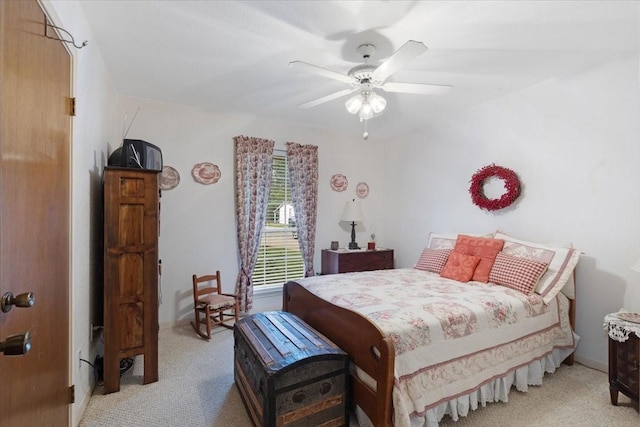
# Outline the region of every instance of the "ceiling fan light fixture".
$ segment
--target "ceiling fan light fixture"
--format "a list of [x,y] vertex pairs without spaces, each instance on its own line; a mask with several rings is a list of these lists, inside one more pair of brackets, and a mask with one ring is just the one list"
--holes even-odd
[[379,114],[386,108],[386,100],[381,96],[377,94],[372,90],[366,90],[352,97],[345,102],[345,106],[348,112],[352,114],[358,113],[360,120],[367,120],[373,118],[373,113]]
[[385,108],[387,103],[386,99],[372,91],[369,95],[367,99],[368,99],[368,102],[372,109],[374,113],[381,113]]
[[307,108],[340,98],[356,91],[360,92],[345,101],[345,106],[349,113],[358,115],[361,122],[365,121],[365,132],[363,136],[367,139],[366,121],[381,113],[386,109],[387,100],[374,91],[375,88],[385,92],[398,93],[406,93],[428,95],[437,95],[446,93],[451,89],[451,85],[439,85],[419,83],[390,82],[386,81],[389,77],[406,66],[412,60],[427,51],[427,47],[420,41],[409,40],[378,65],[369,61],[376,48],[373,43],[362,43],[357,50],[363,59],[363,63],[358,64],[349,69],[346,74],[340,73],[321,67],[301,61],[292,61],[288,65],[300,68],[305,71],[348,84],[350,88],[301,104],[300,107]]
[[364,103],[363,104],[359,111],[359,116],[360,120],[367,120],[373,118],[373,110],[371,106],[368,101]]
[[361,95],[357,94],[349,99],[345,102],[345,106],[348,112],[352,114],[356,114],[361,108],[363,104],[363,99]]

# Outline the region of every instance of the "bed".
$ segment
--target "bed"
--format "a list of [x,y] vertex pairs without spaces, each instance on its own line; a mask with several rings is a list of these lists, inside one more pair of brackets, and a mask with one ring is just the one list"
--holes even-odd
[[472,280],[463,282],[444,277],[438,272],[419,267],[426,251],[445,251],[450,259],[457,237],[439,241],[432,236],[418,263],[412,268],[319,276],[285,283],[282,308],[297,315],[348,353],[352,362],[351,396],[361,425],[408,427],[413,426],[435,427],[446,413],[455,419],[490,401],[505,401],[512,384],[519,390],[526,391],[527,385],[540,384],[544,373],[554,371],[564,359],[570,365],[578,338],[573,331],[575,320],[575,294],[573,272],[579,255],[571,248],[552,248],[556,251],[549,259],[548,246],[531,246],[530,242],[519,241],[508,236],[496,235],[506,240],[498,255],[522,253],[524,246],[529,258],[547,258],[545,272],[535,281],[553,285],[553,291],[524,293],[512,287]]

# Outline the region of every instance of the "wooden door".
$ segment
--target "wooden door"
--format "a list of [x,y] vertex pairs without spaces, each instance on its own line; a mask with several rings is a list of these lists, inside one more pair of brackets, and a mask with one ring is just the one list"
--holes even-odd
[[70,101],[71,57],[61,42],[44,37],[44,12],[35,0],[23,1],[0,1],[0,294],[34,292],[34,305],[29,308],[14,307],[7,313],[0,311],[0,340],[5,341],[8,336],[28,331],[31,335],[31,350],[21,356],[0,355],[0,426],[67,426],[69,422],[69,337],[70,239],[69,234],[70,212]]

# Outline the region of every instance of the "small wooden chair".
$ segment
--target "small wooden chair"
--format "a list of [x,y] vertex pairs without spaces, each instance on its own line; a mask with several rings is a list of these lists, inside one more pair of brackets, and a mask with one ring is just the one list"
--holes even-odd
[[[216,275],[192,276],[194,301],[195,321],[190,322],[195,331],[202,337],[206,339],[211,339],[211,326],[220,325],[232,330],[232,326],[225,323],[233,320],[238,321],[239,311],[238,299],[236,295],[222,293],[220,271],[216,271]],[[206,334],[201,331],[201,326],[204,324],[206,328]],[[206,285],[201,286],[202,282]]]

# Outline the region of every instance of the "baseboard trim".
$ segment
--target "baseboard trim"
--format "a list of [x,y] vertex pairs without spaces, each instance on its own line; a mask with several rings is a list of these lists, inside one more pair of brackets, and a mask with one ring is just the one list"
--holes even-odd
[[[248,313],[240,314],[241,318],[246,315],[266,311],[282,310],[282,287],[277,288],[272,287],[269,289],[256,290],[254,293],[254,308]],[[181,319],[164,322],[159,323],[159,329],[170,329],[176,327],[182,327],[189,324],[193,319],[193,311],[192,308],[187,317]]]
[[575,362],[588,367],[594,369],[607,373],[608,371],[608,364],[600,362],[583,356],[575,355]]

